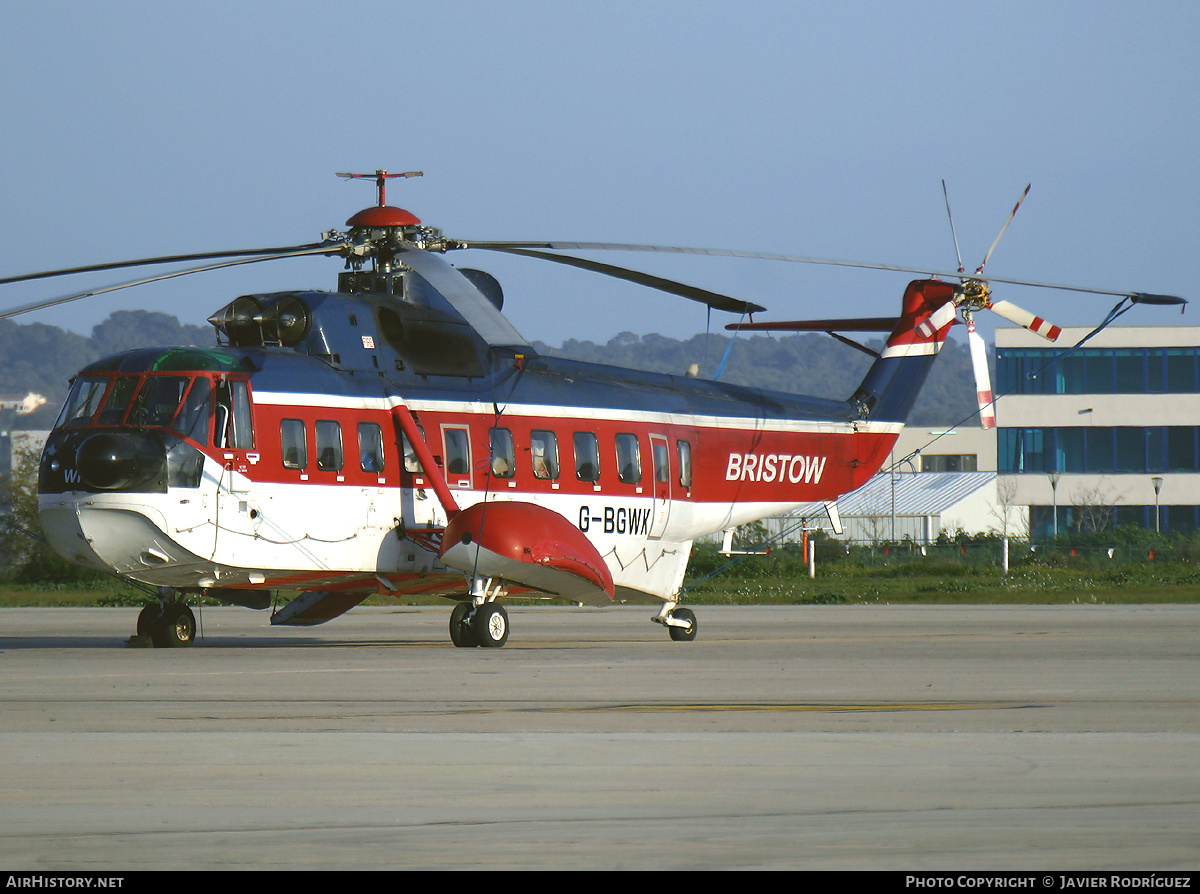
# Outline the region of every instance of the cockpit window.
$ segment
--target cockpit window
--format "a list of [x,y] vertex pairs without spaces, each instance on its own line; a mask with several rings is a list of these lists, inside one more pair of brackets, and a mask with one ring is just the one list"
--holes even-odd
[[121,376],[116,379],[101,410],[96,419],[96,425],[116,425],[120,424],[128,408],[139,381],[138,376]]
[[227,449],[249,449],[254,446],[249,395],[247,383],[243,381],[224,381],[218,383],[216,391],[216,411],[217,421],[214,431],[214,446]]
[[90,422],[106,389],[109,380],[105,377],[81,377],[76,379],[66,402],[54,427],[83,425]]
[[133,402],[126,421],[131,425],[153,427],[166,427],[174,417],[188,385],[188,378],[181,376],[151,376],[146,379]]
[[202,444],[207,443],[211,388],[209,379],[202,376],[194,380],[183,402],[171,428]]
[[[212,385],[206,376],[193,377],[186,375],[123,375],[115,378],[105,376],[79,377],[74,385],[55,426],[76,426],[92,423],[94,415],[96,425],[126,425],[142,427],[169,428],[201,443],[207,442],[210,416]],[[243,394],[243,400],[233,402],[248,405],[248,397]],[[248,419],[243,418],[244,428],[249,431]],[[103,405],[97,413],[103,397]]]

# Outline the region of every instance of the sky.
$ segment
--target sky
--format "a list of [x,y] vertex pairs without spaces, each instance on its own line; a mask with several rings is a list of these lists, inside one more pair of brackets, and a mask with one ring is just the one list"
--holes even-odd
[[[953,270],[957,264],[941,184],[945,180],[965,263],[976,267],[1027,183],[1033,187],[986,269],[996,276],[1200,298],[1200,108],[1200,5],[1193,2],[700,2],[440,2],[435,4],[271,2],[9,2],[0,45],[0,276],[120,259],[311,242],[374,201],[373,185],[337,179],[335,171],[422,170],[424,177],[390,183],[387,197],[454,239],[602,241],[724,248]],[[736,319],[680,298],[538,261],[471,251],[450,260],[490,271],[504,284],[507,316],[524,336],[557,345],[569,338],[605,342],[622,331],[684,338]],[[638,253],[602,258],[767,305],[759,319],[895,314],[908,276],[831,267]],[[160,310],[197,325],[239,293],[334,287],[341,261],[319,258],[261,264],[144,286],[18,318],[86,333],[116,309]],[[1117,299],[998,285],[993,292],[1061,325],[1096,325]],[[0,287],[0,309],[133,278],[119,272]],[[1181,317],[1174,309],[1141,308],[1121,320],[1140,325],[1200,324],[1200,305]],[[996,318],[980,315],[985,336]]]

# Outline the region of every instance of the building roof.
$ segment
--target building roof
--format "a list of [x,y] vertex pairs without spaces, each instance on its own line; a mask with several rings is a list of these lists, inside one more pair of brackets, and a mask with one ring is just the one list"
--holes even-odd
[[[894,477],[895,489],[895,513],[899,516],[938,516],[964,500],[993,485],[997,476],[995,472],[981,471],[977,472],[897,472]],[[891,512],[893,475],[887,472],[878,474],[857,490],[843,496],[837,501],[841,517],[874,516]],[[794,510],[790,515],[801,517],[824,515],[823,503],[811,503]]]

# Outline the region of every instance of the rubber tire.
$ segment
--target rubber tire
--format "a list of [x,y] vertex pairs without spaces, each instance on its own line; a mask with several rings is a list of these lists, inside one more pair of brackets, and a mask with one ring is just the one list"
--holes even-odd
[[697,635],[698,627],[695,615],[689,608],[677,608],[671,614],[672,618],[689,622],[690,626],[686,628],[673,626],[668,626],[669,635],[672,641],[685,642],[693,641]]
[[162,606],[158,603],[149,603],[142,609],[137,618],[136,631],[138,636],[147,637],[153,637],[154,630],[158,623],[162,615]]
[[164,609],[161,618],[154,624],[151,635],[152,641],[156,648],[181,648],[190,647],[194,642],[196,631],[196,619],[190,608],[183,603],[170,603]]
[[455,646],[461,648],[475,647],[479,645],[478,639],[473,628],[467,619],[472,608],[472,602],[458,602],[452,611],[449,624],[450,639]]
[[497,648],[501,647],[506,643],[509,633],[509,624],[506,611],[503,606],[493,603],[487,603],[477,608],[471,624],[479,645],[484,647]]

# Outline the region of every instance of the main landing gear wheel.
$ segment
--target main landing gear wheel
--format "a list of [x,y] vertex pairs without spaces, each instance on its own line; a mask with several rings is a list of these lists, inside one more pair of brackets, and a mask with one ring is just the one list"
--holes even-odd
[[695,615],[689,608],[675,608],[671,614],[672,619],[688,622],[688,626],[682,627],[672,625],[668,626],[669,635],[672,640],[688,642],[693,641],[697,635],[698,627]]
[[478,646],[479,642],[469,619],[472,607],[472,602],[458,602],[452,611],[449,624],[450,639],[456,647],[464,648]]
[[169,603],[163,607],[159,618],[151,619],[149,613],[153,606],[149,606],[139,615],[138,624],[139,634],[142,630],[144,617],[150,628],[151,641],[156,648],[179,648],[192,646],[196,632],[196,619],[191,609],[183,603]]
[[506,611],[503,606],[493,603],[485,603],[477,608],[471,624],[479,645],[486,647],[502,647],[507,640],[509,632],[509,625]]
[[142,609],[137,618],[136,630],[138,637],[151,637],[155,627],[162,615],[162,605],[158,603],[149,603]]

